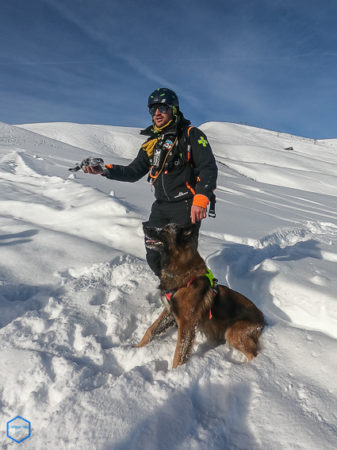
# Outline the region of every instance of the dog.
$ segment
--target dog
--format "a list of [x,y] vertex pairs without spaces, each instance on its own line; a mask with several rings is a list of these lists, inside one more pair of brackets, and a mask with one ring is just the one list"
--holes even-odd
[[137,347],[143,347],[154,338],[176,324],[178,328],[178,335],[176,348],[173,361],[173,369],[185,363],[191,355],[197,329],[204,333],[208,339],[217,340],[225,340],[232,346],[243,353],[250,360],[257,356],[258,346],[258,340],[265,324],[263,313],[248,298],[224,285],[217,284],[215,279],[197,250],[197,239],[198,229],[195,224],[181,226],[174,224],[169,224],[162,228],[150,227],[146,221],[143,225],[146,247],[160,251],[162,267],[159,287],[165,308],[157,319],[147,330]]

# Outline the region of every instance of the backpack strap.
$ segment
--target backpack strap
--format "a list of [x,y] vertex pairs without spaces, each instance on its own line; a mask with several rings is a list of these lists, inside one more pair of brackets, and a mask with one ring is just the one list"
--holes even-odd
[[189,138],[191,129],[195,128],[192,126],[190,126],[187,131],[187,162],[189,162],[191,158],[191,146]]
[[192,126],[190,126],[187,131],[187,137],[188,141],[187,150],[187,162],[189,162],[191,158],[191,144],[189,138],[191,129],[195,128]]
[[[214,218],[216,217],[215,209],[216,197],[214,191],[213,191],[211,196],[210,199],[210,205],[209,209],[208,216]],[[191,162],[191,145],[190,140],[189,138],[191,129],[195,128],[192,126],[190,126],[187,131],[187,162],[190,163],[193,168],[193,166]],[[189,189],[191,188],[188,185]],[[195,194],[194,191],[193,194]]]

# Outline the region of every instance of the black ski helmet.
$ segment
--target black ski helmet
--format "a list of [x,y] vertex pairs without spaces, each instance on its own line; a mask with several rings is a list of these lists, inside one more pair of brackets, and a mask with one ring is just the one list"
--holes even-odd
[[167,88],[158,88],[151,94],[150,95],[148,101],[148,106],[149,108],[154,105],[157,104],[166,104],[172,107],[176,107],[178,110],[179,106],[179,101],[177,96],[174,91],[171,90]]

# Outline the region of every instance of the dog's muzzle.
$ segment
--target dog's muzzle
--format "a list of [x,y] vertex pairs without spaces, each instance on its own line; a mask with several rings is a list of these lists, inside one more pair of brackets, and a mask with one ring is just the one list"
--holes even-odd
[[162,230],[162,228],[148,226],[148,222],[143,222],[143,229],[145,237],[145,244],[147,248],[153,249],[157,249],[161,248],[164,244],[158,237],[159,234]]
[[147,248],[152,249],[156,249],[160,248],[164,245],[161,241],[153,239],[149,237],[145,236],[145,244]]

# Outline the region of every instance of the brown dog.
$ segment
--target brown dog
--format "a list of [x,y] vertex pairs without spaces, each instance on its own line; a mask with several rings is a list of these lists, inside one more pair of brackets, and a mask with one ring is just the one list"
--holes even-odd
[[265,325],[264,317],[261,311],[247,298],[241,294],[225,286],[216,284],[212,275],[197,250],[197,229],[195,225],[180,226],[173,224],[167,225],[163,228],[153,228],[144,223],[143,225],[145,236],[146,246],[161,252],[162,264],[162,270],[160,282],[161,295],[166,307],[157,320],[151,325],[137,347],[145,346],[154,336],[161,334],[177,322],[178,328],[178,339],[173,362],[173,368],[186,362],[191,354],[197,328],[209,338],[219,340],[227,340],[229,344],[244,353],[249,360],[257,355],[258,339]]

